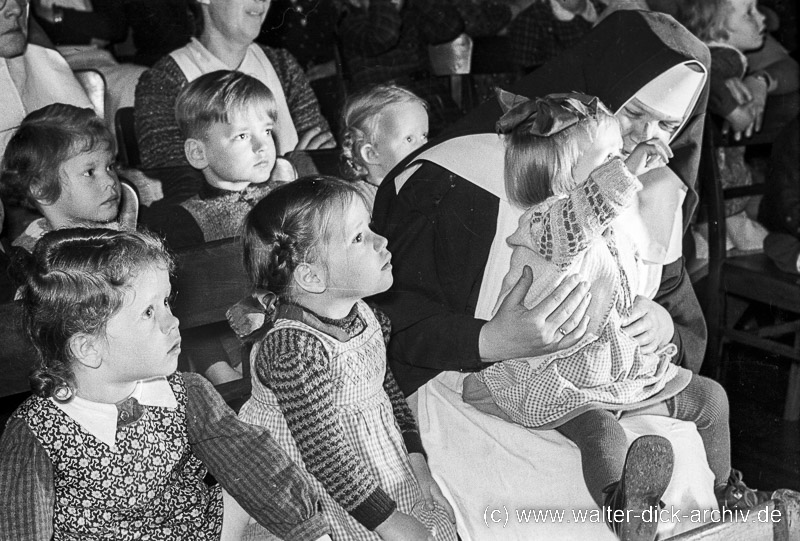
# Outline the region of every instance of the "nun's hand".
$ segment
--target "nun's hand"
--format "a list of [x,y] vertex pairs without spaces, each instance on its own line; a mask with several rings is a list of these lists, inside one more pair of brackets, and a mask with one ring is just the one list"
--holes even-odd
[[635,298],[630,314],[622,322],[622,329],[636,340],[643,353],[652,353],[668,343],[674,335],[674,325],[668,311],[656,302],[640,295]]
[[483,326],[479,339],[479,351],[483,362],[490,362],[541,355],[569,347],[578,342],[584,335],[588,326],[589,319],[586,313],[590,302],[589,284],[581,281],[577,275],[569,276],[549,295],[537,305],[527,310],[523,302],[533,280],[532,270],[526,266],[523,270],[521,277],[505,298],[494,317]]

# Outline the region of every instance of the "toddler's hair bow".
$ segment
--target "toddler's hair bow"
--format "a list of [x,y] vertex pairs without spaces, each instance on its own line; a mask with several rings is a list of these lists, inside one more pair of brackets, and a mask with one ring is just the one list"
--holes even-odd
[[499,103],[504,113],[502,117],[496,122],[496,131],[501,134],[507,134],[519,128],[531,135],[544,137],[548,137],[560,132],[586,118],[596,118],[598,111],[602,111],[612,115],[597,97],[575,92],[548,95],[542,98],[531,99],[502,90],[498,88],[496,92]]
[[229,308],[225,313],[230,326],[240,339],[245,339],[268,324],[268,329],[275,320],[277,308],[277,296],[269,290],[257,290]]

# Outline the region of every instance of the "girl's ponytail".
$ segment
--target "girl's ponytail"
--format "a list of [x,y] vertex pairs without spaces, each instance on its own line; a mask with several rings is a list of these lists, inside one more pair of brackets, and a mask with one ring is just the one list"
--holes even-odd
[[72,373],[59,374],[57,368],[63,368],[63,365],[51,363],[48,366],[39,368],[33,371],[29,377],[29,383],[34,394],[43,397],[53,397],[57,400],[62,401],[68,401],[72,396],[73,392],[68,378]]

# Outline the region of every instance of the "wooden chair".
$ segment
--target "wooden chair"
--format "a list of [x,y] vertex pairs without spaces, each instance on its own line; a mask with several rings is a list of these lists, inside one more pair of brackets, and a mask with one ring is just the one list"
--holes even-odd
[[4,374],[0,378],[0,436],[5,428],[6,422],[11,414],[22,401],[30,395],[30,389],[28,377],[35,367],[36,356],[23,334],[20,324],[21,306],[19,302],[9,302],[0,304],[0,371]]
[[21,304],[17,302],[0,303],[0,369],[3,375],[0,379],[0,397],[7,397],[22,394],[26,394],[30,391],[28,376],[35,366],[35,353],[23,334],[21,326]]
[[105,118],[105,112],[106,90],[107,87],[105,79],[99,71],[92,69],[73,70],[74,75],[85,91],[89,99],[96,114],[101,118]]
[[469,87],[469,75],[471,71],[471,65],[473,46],[473,39],[466,34],[461,34],[452,41],[437,45],[428,46],[428,51],[432,75],[449,77],[452,98],[462,112],[466,107],[465,93]]
[[248,398],[251,390],[249,357],[249,349],[237,342],[233,331],[229,328],[226,317],[226,310],[248,293],[249,285],[242,264],[242,250],[239,240],[231,238],[187,248],[176,253],[177,269],[173,284],[175,295],[173,313],[179,318],[183,344],[179,366],[183,369],[192,370],[197,362],[201,360],[213,362],[226,359],[230,354],[222,344],[233,344],[238,346],[233,354],[241,356],[242,379],[218,385],[217,389],[226,401],[236,409]]
[[138,168],[141,164],[138,142],[135,131],[134,118],[134,107],[124,107],[117,110],[115,117],[115,131],[118,147],[118,154],[120,162],[125,166],[132,168]]
[[[722,190],[717,163],[713,152],[717,139],[714,126],[708,121],[704,133],[704,149],[701,159],[699,180],[701,192],[701,202],[708,219],[709,239],[709,260],[707,282],[706,316],[708,328],[707,363],[717,379],[724,381],[728,362],[726,346],[730,343],[738,343],[789,359],[791,366],[783,419],[796,422],[800,416],[800,277],[783,272],[764,254],[738,254],[726,252],[725,200],[748,195],[763,193],[763,184]],[[750,304],[760,303],[781,310],[785,318],[766,324],[750,325],[745,328],[732,313],[730,302],[735,299]]]
[[322,175],[341,176],[341,150],[339,147],[331,149],[297,150],[287,153],[285,157],[292,165],[296,170],[298,177],[310,175]]

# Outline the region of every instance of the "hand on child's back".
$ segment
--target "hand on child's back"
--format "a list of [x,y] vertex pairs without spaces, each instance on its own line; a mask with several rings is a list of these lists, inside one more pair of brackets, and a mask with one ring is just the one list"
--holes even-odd
[[413,517],[399,511],[394,511],[391,516],[380,525],[375,530],[384,541],[435,541],[434,537],[420,521]]
[[669,146],[664,142],[657,138],[652,138],[637,145],[624,162],[632,174],[638,176],[651,170],[665,166],[669,161],[673,154]]

